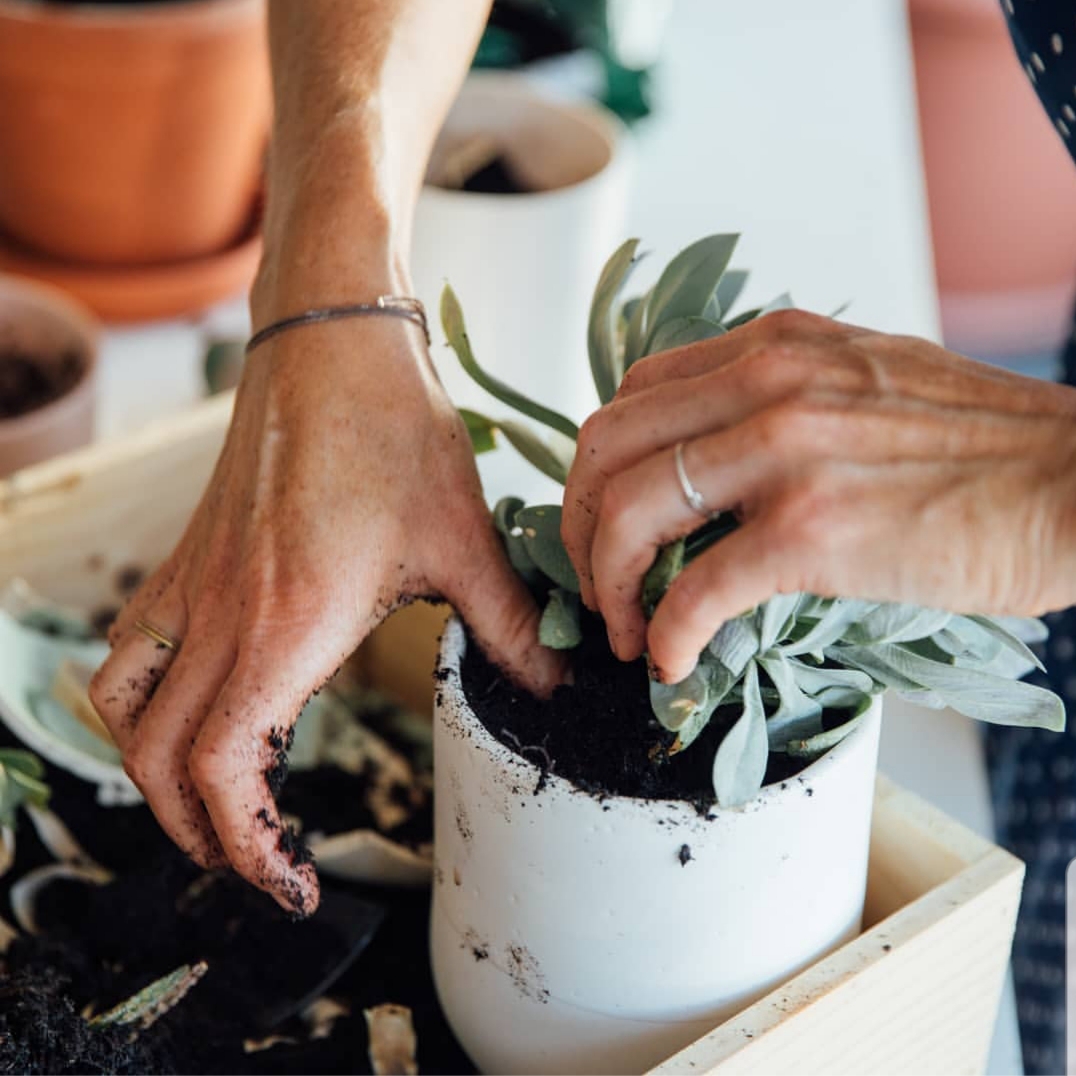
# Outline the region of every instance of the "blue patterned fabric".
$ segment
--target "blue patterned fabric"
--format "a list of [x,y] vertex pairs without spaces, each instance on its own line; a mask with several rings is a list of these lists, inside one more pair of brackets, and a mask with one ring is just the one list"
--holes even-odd
[[[1062,735],[1035,729],[1013,729],[991,726],[987,729],[987,754],[999,841],[1028,864],[1013,953],[1013,969],[1025,1069],[1028,1076],[1065,1073],[1065,875],[1068,862],[1076,857],[1076,608],[1047,617],[1051,634],[1046,646],[1047,674],[1036,678],[1064,698],[1068,715],[1068,730]],[[1061,138],[1076,158],[1076,3],[1071,0],[1002,0],[1019,58]],[[1070,338],[1063,360],[1063,380],[1076,386],[1076,336]]]

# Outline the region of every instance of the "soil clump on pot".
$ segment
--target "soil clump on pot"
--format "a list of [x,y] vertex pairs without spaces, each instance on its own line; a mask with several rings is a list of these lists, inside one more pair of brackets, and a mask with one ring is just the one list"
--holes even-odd
[[[558,687],[549,700],[540,699],[513,684],[488,660],[471,636],[461,668],[462,688],[477,716],[493,736],[541,769],[537,792],[551,773],[566,779],[582,790],[598,796],[625,796],[648,799],[688,801],[704,814],[714,805],[712,769],[716,749],[739,715],[739,706],[719,707],[702,733],[687,749],[670,754],[676,737],[657,722],[650,706],[646,660],[625,663],[616,658],[609,647],[604,626],[598,617],[584,613],[582,643],[571,654],[575,683]],[[804,761],[771,754],[764,783],[771,784],[791,778],[807,766]]]
[[49,360],[14,350],[0,351],[0,419],[15,418],[37,410],[67,394],[80,380],[85,370],[85,362],[76,352],[68,352]]

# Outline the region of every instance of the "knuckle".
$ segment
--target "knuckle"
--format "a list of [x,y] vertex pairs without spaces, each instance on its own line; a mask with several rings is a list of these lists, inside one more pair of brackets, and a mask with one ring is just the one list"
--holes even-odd
[[577,443],[577,459],[584,463],[589,463],[597,456],[604,438],[605,427],[608,417],[609,407],[593,413],[585,420],[580,428]]
[[149,757],[145,746],[134,744],[124,754],[122,760],[123,768],[126,774],[137,787],[144,792],[152,786],[154,772],[152,762]]
[[771,312],[758,319],[758,325],[775,338],[799,337],[819,330],[828,320],[816,314],[796,308],[791,308]]
[[203,734],[196,741],[192,748],[187,763],[188,771],[195,786],[203,796],[210,795],[223,789],[228,782],[228,769],[226,753],[213,737],[209,737]]

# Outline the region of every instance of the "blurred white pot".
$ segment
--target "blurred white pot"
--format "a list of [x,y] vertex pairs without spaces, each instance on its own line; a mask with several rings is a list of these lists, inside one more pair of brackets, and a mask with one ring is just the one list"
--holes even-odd
[[[412,251],[414,289],[432,314],[435,346],[444,340],[436,323],[441,290],[447,280],[460,298],[478,361],[519,390],[582,421],[597,405],[585,352],[586,325],[591,295],[607,255],[623,240],[629,183],[627,133],[615,116],[595,104],[560,101],[545,95],[519,75],[480,72],[471,74],[451,112],[430,161],[430,176],[436,176],[448,158],[477,137],[493,143],[529,193],[487,194],[425,186],[418,203]],[[511,492],[529,499],[550,494],[545,480],[507,450],[482,457],[479,465],[489,501]],[[434,346],[434,362],[454,402],[500,418],[511,412],[469,381],[449,349]]]
[[[439,996],[453,1030],[480,1069],[487,1072],[643,1072],[858,932],[862,913],[880,721],[880,702],[857,730],[796,778],[767,788],[742,810],[714,810],[707,821],[688,804],[614,797],[601,801],[553,775],[537,795],[538,769],[491,737],[464,699],[458,672],[465,644],[462,629],[454,620],[445,632],[435,724],[435,882],[431,921],[432,963]],[[684,844],[691,858],[680,862]]]

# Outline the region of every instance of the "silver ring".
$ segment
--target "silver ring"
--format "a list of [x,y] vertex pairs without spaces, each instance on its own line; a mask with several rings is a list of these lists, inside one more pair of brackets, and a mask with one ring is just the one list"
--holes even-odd
[[680,441],[675,445],[674,454],[675,469],[684,501],[694,512],[707,519],[714,519],[714,514],[699,491],[693,485],[686,472],[683,456],[684,442]]

